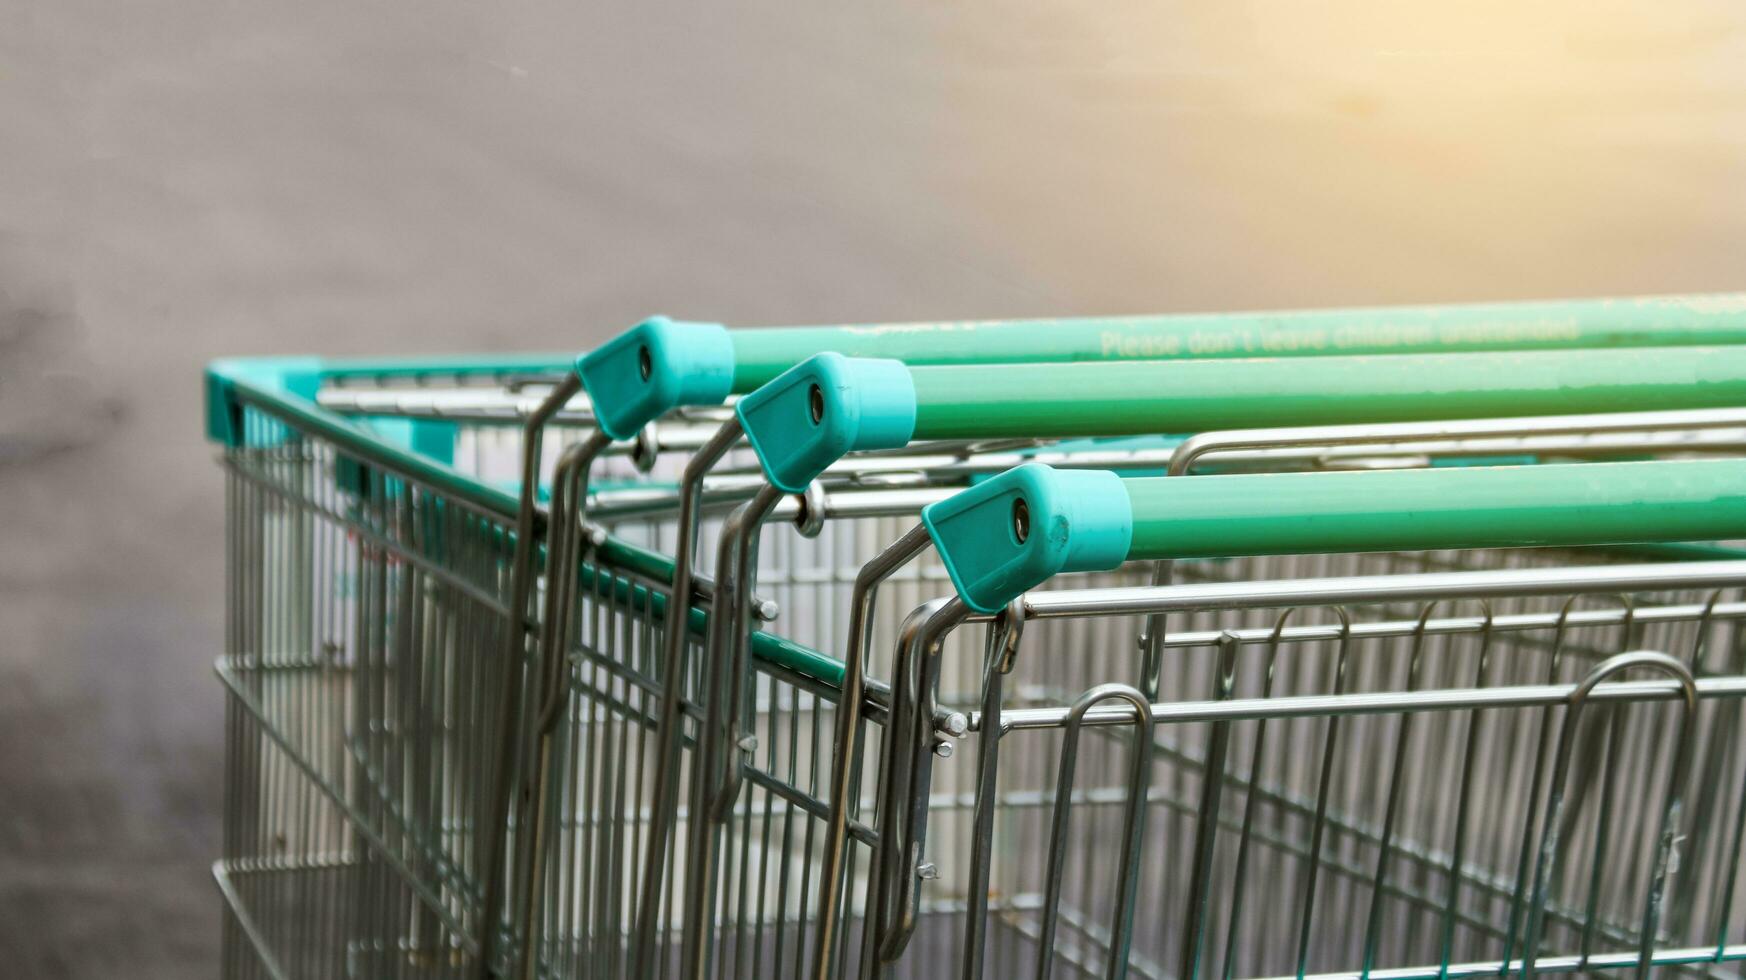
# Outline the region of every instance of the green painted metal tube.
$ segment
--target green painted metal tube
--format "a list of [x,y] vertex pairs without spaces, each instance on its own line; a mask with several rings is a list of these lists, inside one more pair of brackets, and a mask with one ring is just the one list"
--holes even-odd
[[[668,603],[668,596],[615,573],[620,570],[649,574],[661,582],[669,582],[672,570],[671,559],[665,561],[664,574],[643,562],[643,557],[660,558],[646,552],[633,558],[641,567],[618,565],[615,560],[627,557],[626,549],[639,551],[614,540],[609,540],[610,549],[603,549],[597,562],[583,561],[578,564],[577,573],[583,588],[599,593],[609,590],[616,600],[636,610],[649,609],[655,621],[665,621]],[[840,685],[844,669],[842,662],[790,640],[763,632],[752,633],[752,653],[758,659],[787,668],[831,686]],[[709,612],[693,605],[686,626],[693,635],[707,636]]]
[[[1268,311],[1091,318],[1029,319],[893,324],[734,328],[736,392],[749,392],[815,352],[836,351],[850,356],[891,357],[914,363],[1058,362],[1184,358],[1242,358],[1280,355],[1547,349],[1724,344],[1746,342],[1746,294],[1696,294],[1659,297],[1293,311]],[[555,373],[574,368],[574,351],[410,357],[323,359],[326,376],[390,378]]]
[[1332,424],[1714,407],[1746,405],[1746,347],[1671,347],[1648,350],[1587,350],[1234,360],[1207,362],[1157,361],[1086,365],[1050,364],[911,368],[916,402],[915,439],[1120,435],[1264,426]]
[[1175,559],[1263,555],[1543,546],[1567,546],[1726,539],[1746,536],[1746,460],[1710,460],[1353,472],[1124,479],[1134,515],[1129,559]]
[[750,392],[811,355],[831,350],[848,356],[896,358],[914,364],[1014,363],[1476,351],[1733,344],[1746,341],[1746,293],[1639,298],[1300,311],[1157,315],[1153,316],[744,329],[733,330],[735,392]]
[[1256,427],[1352,424],[1746,406],[1746,347],[1728,346],[1222,360],[911,367],[889,359],[849,358],[832,352],[816,355],[739,401],[736,412],[769,480],[785,492],[799,492],[847,451],[899,448],[914,440],[957,439],[1112,437]]
[[1451,549],[1641,545],[1746,538],[1746,459],[1704,460],[1122,479],[1110,471],[1058,470],[1036,463],[1024,464],[924,508],[921,518],[959,594],[971,608],[988,614],[1061,572],[1104,571],[1127,561]]

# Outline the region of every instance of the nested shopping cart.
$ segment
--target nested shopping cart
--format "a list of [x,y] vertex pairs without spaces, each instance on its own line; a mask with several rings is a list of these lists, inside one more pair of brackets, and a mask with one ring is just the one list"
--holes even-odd
[[[938,335],[911,360],[941,362],[969,360],[1064,361],[1111,356],[1232,355],[1250,342],[1232,343],[1237,333],[1270,338],[1260,349],[1312,354],[1342,347],[1400,349],[1527,344],[1639,344],[1676,335],[1688,343],[1725,322],[1735,311],[1727,302],[1670,304],[1580,304],[1559,309],[1537,306],[1290,315],[1262,322],[1225,317],[1222,341],[1199,319],[1156,321],[1164,339],[1129,344],[1104,321],[1074,321],[1050,325],[1046,335],[1028,331],[1036,325],[926,328],[898,327],[856,332],[908,342],[922,329]],[[600,431],[565,455],[553,480],[564,500],[585,501],[591,455],[614,440],[628,438],[657,413],[678,404],[713,404],[730,391],[767,376],[768,350],[712,327],[656,321],[625,334],[579,362],[577,377],[555,393],[531,423],[525,445],[534,450],[537,425],[578,387],[586,387],[602,411]],[[631,888],[637,900],[629,967],[635,973],[681,921],[671,905],[667,880],[668,850],[679,815],[677,782],[685,768],[681,725],[660,725],[652,749],[657,772],[646,837],[635,842],[644,852],[635,870],[644,882]],[[541,871],[532,867],[546,850],[544,826],[564,820],[548,808],[563,805],[546,793],[552,725],[559,713],[554,675],[549,671],[536,699],[544,722],[536,745],[521,747],[535,765],[522,769],[521,791],[500,796],[532,801],[539,816],[516,822],[534,829],[514,865],[522,909],[537,909]],[[738,426],[731,420],[686,463],[677,496],[672,595],[687,607],[694,597],[691,572],[703,478],[738,442]],[[681,631],[668,631],[660,663],[662,676],[684,679],[692,641]],[[687,687],[683,683],[663,685],[660,717],[680,717]],[[548,593],[548,612],[568,607],[569,600]],[[875,341],[859,336],[841,345],[867,348]],[[547,654],[543,661],[556,670],[567,658]],[[578,541],[580,535],[558,531],[553,540]],[[550,880],[563,883],[571,875],[557,872]],[[1628,308],[1648,316],[1620,316]]]
[[[547,945],[520,967],[551,975],[613,969],[628,955],[640,849],[656,784],[643,755],[660,720],[661,646],[674,562],[593,530],[576,541],[578,600],[569,627],[588,639],[569,689],[592,692],[586,717],[566,706],[564,725],[589,729],[588,751],[569,756],[555,794],[602,786],[613,807],[568,817],[595,836],[584,847],[558,833],[559,847],[541,846],[531,815],[541,810],[502,788],[519,786],[540,673],[511,654],[543,628],[538,596],[551,582],[539,477],[517,472],[527,448],[553,441],[518,438],[548,391],[570,384],[566,357],[419,363],[231,362],[212,372],[209,429],[228,448],[231,577],[227,652],[218,669],[230,690],[226,851],[217,871],[227,899],[227,972],[233,975],[454,975],[509,965],[481,951],[504,938],[544,935]],[[1731,340],[1739,310],[1718,299],[1651,304],[1616,304],[1479,311],[1318,315],[1271,323],[1230,318],[1219,328],[1300,337],[1303,350],[1362,341],[1380,346],[1540,346]],[[1078,344],[1013,357],[1229,356],[1235,348],[1205,339],[1218,320],[1079,326]],[[823,706],[841,681],[841,664],[812,647],[762,631],[749,638],[756,663],[778,670]],[[593,447],[647,462],[657,449],[701,449],[719,416],[697,410],[627,434],[636,442]],[[517,846],[552,870],[570,905],[540,907],[550,929],[529,930],[513,894]],[[985,341],[1000,331],[962,326],[844,331],[850,353],[897,353],[885,342]],[[777,901],[771,893],[758,900],[778,912],[734,922],[771,942],[798,944],[813,895]],[[592,409],[568,399],[552,410],[559,447],[589,443],[587,427],[606,427]],[[645,486],[617,527],[674,525],[672,512],[647,508],[665,489]],[[764,846],[769,862],[812,863],[811,852],[790,839]],[[765,577],[791,595],[845,592],[846,579],[790,585]],[[692,635],[703,635],[710,582],[689,595]],[[816,799],[784,803],[793,822],[817,829]],[[817,331],[797,331],[789,362],[827,345]],[[785,365],[765,361],[734,382],[740,390]],[[878,546],[870,539],[839,548],[857,563]],[[682,701],[683,724],[694,726],[706,705]],[[1343,321],[1369,332],[1325,340]],[[824,636],[841,632],[822,620],[808,627]],[[962,343],[935,359],[970,357]],[[671,936],[686,931],[682,920],[662,924]],[[882,711],[876,683],[869,719]],[[585,916],[574,896],[591,895]],[[617,476],[648,480],[627,466]],[[644,352],[631,348],[638,377]],[[495,891],[504,911],[488,912]]]
[[[894,667],[893,732],[880,758],[881,804],[862,965],[920,962],[942,975],[1461,975],[1681,965],[1712,973],[1746,952],[1737,899],[1742,797],[1738,562],[1603,565],[1542,549],[1739,535],[1742,461],[1703,460],[1133,480],[1025,466],[928,509],[927,536],[945,555],[960,596],[923,605],[907,623]],[[1382,575],[1315,572],[1277,579],[1025,593],[1052,575],[1137,559],[1222,560],[1229,556],[1291,556],[1278,572],[1319,554],[1386,552]],[[1393,572],[1393,554],[1465,557],[1469,548],[1523,547],[1505,569]],[[973,622],[989,623],[975,686],[949,690],[947,635]],[[976,733],[976,753],[937,758],[941,702],[967,693],[962,727]],[[901,542],[885,565],[920,546]]]
[[[739,729],[734,718],[753,717],[778,701],[750,681],[743,638],[759,520],[787,494],[804,492],[797,515],[816,532],[835,506],[868,517],[856,494],[815,493],[814,481],[843,450],[895,438],[1053,436],[1154,431],[1169,424],[1192,430],[1225,424],[1296,420],[1468,417],[1534,409],[1737,404],[1741,393],[1720,380],[1734,355],[1723,349],[1624,355],[1608,352],[1509,356],[1449,355],[1322,359],[1300,364],[1278,361],[1031,368],[914,368],[821,356],[797,367],[740,402],[737,410],[771,482],[729,520],[717,566],[717,615],[711,622],[704,763],[693,767],[686,918],[733,922],[737,894],[748,890],[745,867],[715,880],[722,830],[696,815],[713,810],[716,823],[733,823],[732,803],[743,772],[777,780],[757,759],[765,743],[760,721]],[[1282,450],[1370,441],[1367,453],[1427,450],[1426,439],[1441,437],[1440,453],[1500,452],[1499,439],[1513,434],[1516,454],[1526,433],[1537,449],[1579,452],[1665,449],[1672,429],[1706,435],[1703,446],[1740,449],[1742,413],[1732,410],[1377,426],[1200,436],[1179,447],[1170,465],[1177,470],[1220,446]],[[827,799],[845,803],[848,758],[859,744],[854,711],[839,711],[831,742],[837,782]],[[881,516],[913,515],[942,491],[878,494]],[[840,880],[845,828],[840,822],[825,832],[823,890]],[[759,820],[753,807],[725,834],[749,853]],[[810,641],[832,651],[872,626],[851,619],[846,631]],[[844,700],[853,705],[860,685],[860,657],[848,656]],[[687,934],[688,943],[714,935],[718,955],[731,960],[729,937],[719,931]],[[865,617],[862,595],[845,593],[844,617]],[[686,972],[701,971],[709,953],[693,950]],[[737,744],[742,758],[727,760],[724,747]],[[1700,364],[1712,381],[1692,385]],[[895,427],[878,413],[902,417]]]

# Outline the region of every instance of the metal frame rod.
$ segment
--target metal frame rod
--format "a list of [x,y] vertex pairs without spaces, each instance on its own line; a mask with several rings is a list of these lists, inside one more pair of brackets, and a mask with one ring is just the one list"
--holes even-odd
[[642,887],[638,897],[637,917],[629,962],[631,975],[639,975],[639,968],[651,973],[658,925],[669,838],[675,816],[673,804],[678,789],[679,707],[685,672],[685,649],[688,637],[683,620],[693,601],[693,556],[699,521],[699,493],[705,473],[740,440],[742,429],[736,420],[725,423],[717,433],[687,464],[682,481],[671,591],[667,602],[670,614],[664,634],[662,697],[655,764],[657,775],[651,806],[652,815],[643,862]]
[[522,485],[511,574],[511,595],[497,698],[498,723],[495,741],[497,760],[492,782],[491,826],[487,830],[485,869],[487,881],[477,975],[487,979],[500,976],[497,963],[507,882],[500,869],[504,861],[515,785],[513,774],[520,743],[517,693],[521,690],[521,671],[528,640],[527,618],[532,589],[537,488],[545,420],[563,406],[581,387],[581,380],[572,372],[554,387],[539,410],[529,417],[525,427],[522,466]]

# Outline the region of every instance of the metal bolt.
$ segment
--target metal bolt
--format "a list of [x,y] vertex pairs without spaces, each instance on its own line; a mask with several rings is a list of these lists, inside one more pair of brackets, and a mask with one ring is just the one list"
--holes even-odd
[[647,381],[652,375],[652,356],[648,347],[646,345],[639,347],[638,362],[639,372],[642,380]]
[[917,878],[924,880],[933,880],[939,878],[939,873],[936,865],[931,862],[925,862],[918,865],[916,869]]
[[822,532],[825,520],[824,514],[826,495],[822,485],[815,481],[808,484],[804,492],[797,496],[798,508],[794,522],[802,537],[815,538]]
[[1027,503],[1022,496],[1014,500],[1012,510],[1013,530],[1017,543],[1024,544],[1028,538],[1030,527],[1030,517]]
[[943,759],[951,758],[954,751],[954,747],[953,743],[944,740],[940,740],[933,746],[933,751],[936,756]]
[[755,735],[746,735],[739,740],[737,744],[742,751],[749,754],[755,751],[759,742]]
[[946,717],[939,726],[941,731],[952,737],[961,737],[969,731],[969,721],[968,716],[960,712],[953,712]]
[[1011,600],[1003,611],[997,616],[995,624],[995,640],[999,645],[997,649],[998,657],[996,664],[998,671],[1003,674],[1010,673],[1013,667],[1026,620],[1027,610],[1022,596]]
[[825,411],[825,401],[821,386],[815,383],[810,386],[808,396],[809,411],[812,423],[816,425],[822,421]]
[[631,461],[639,472],[649,473],[657,463],[660,450],[660,443],[655,424],[651,422],[638,431],[632,446]]

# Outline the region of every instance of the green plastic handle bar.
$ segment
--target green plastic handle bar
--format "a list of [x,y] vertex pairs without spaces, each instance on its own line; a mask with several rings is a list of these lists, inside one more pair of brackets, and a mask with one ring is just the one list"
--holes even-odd
[[[1334,354],[1736,343],[1746,339],[1746,294],[1691,294],[1653,297],[1313,310],[1166,314],[1119,317],[926,322],[891,324],[734,328],[736,392],[751,391],[804,358],[828,350],[855,356],[900,357],[891,346],[896,335],[921,341],[945,360],[936,362],[906,357],[911,363],[965,363],[988,358],[991,340],[1007,349],[996,357],[1012,362],[1261,356],[1310,353]],[[322,368],[330,376],[382,378],[556,373],[573,368],[574,352],[323,359]]]
[[1208,362],[1162,361],[1096,365],[1017,365],[989,370],[915,368],[911,372],[917,398],[916,439],[982,438],[1033,435],[1132,435],[1278,425],[1311,425],[1746,405],[1746,347],[1687,347],[1644,350],[1589,350],[1231,360]]
[[911,440],[1104,437],[1284,425],[1352,424],[1549,414],[1687,409],[1746,405],[1746,347],[1674,347],[1643,350],[1585,350],[1190,361],[909,367],[894,361],[817,355],[741,400],[736,410],[769,479],[782,490],[797,493],[847,451],[901,447]]
[[1732,344],[1746,340],[1746,293],[1659,297],[1265,312],[1242,312],[1039,320],[1015,320],[733,330],[735,391],[750,392],[812,354],[833,351],[850,356],[894,358],[913,364],[1043,363],[1091,361],[1440,352]]
[[848,356],[893,359],[916,365],[1027,364],[1512,349],[1595,348],[1737,343],[1746,340],[1746,294],[1633,299],[1287,312],[742,329],[656,317],[641,323],[576,361],[603,430],[623,440],[661,414],[679,406],[718,404],[730,394],[750,393],[814,354],[833,352]]
[[978,611],[992,612],[1059,572],[1109,570],[1125,561],[1274,555],[1550,546],[1586,546],[1730,539],[1746,536],[1746,459],[1704,460],[1125,479],[1104,471],[1058,471],[1037,462],[1023,465],[923,510],[923,520],[962,599]]

